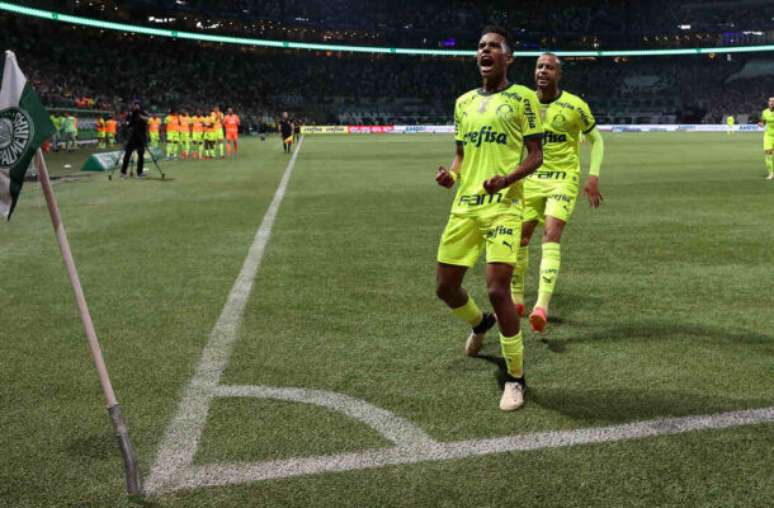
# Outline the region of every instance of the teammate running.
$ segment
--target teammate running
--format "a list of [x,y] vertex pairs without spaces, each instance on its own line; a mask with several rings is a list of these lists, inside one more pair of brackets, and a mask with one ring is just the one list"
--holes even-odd
[[228,108],[224,121],[226,132],[226,147],[228,155],[236,160],[238,153],[238,134],[240,122],[240,119],[238,115],[234,114],[233,108]]
[[591,158],[589,174],[584,190],[592,207],[597,209],[603,200],[598,188],[598,178],[604,153],[604,144],[588,105],[580,98],[559,88],[562,72],[562,64],[559,58],[551,53],[545,53],[536,60],[535,78],[540,106],[540,114],[545,130],[543,146],[543,165],[524,182],[525,207],[518,261],[514,274],[511,291],[518,313],[523,316],[525,312],[523,297],[525,276],[528,264],[528,245],[538,223],[543,223],[543,237],[538,298],[529,319],[533,330],[543,332],[546,326],[550,299],[554,291],[560,267],[560,241],[563,230],[575,207],[580,178],[579,138],[582,134],[591,145]]
[[759,125],[766,128],[764,136],[764,155],[768,173],[767,180],[774,180],[774,97],[770,97],[768,100],[768,108],[763,110],[760,117]]
[[[517,261],[523,206],[522,179],[540,167],[542,157],[541,140],[543,133],[536,94],[526,87],[510,83],[507,77],[507,69],[514,60],[507,30],[492,26],[484,29],[478,45],[477,63],[484,85],[459,97],[455,104],[456,154],[450,168],[439,167],[435,182],[446,188],[458,187],[449,218],[440,242],[437,259],[437,294],[452,310],[454,314],[474,327],[465,344],[465,353],[473,357],[480,352],[486,332],[499,321],[501,350],[507,366],[508,376],[500,402],[500,410],[509,411],[522,407],[524,390],[522,334],[519,329],[519,317],[511,300],[510,285],[514,265]],[[475,264],[482,251],[486,251],[486,282],[490,301],[496,315],[483,313],[461,285],[466,271]],[[526,146],[527,154],[522,162],[522,155]]]

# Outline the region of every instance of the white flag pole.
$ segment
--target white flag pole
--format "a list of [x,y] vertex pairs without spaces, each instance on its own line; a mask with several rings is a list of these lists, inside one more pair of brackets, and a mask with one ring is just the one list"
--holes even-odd
[[60,249],[63,256],[69,279],[75,293],[75,297],[90,349],[98,374],[101,386],[107,401],[107,408],[115,429],[124,461],[126,473],[127,491],[130,496],[142,496],[142,488],[134,451],[123,416],[112,386],[81,285],[54,193],[50,181],[42,151],[38,149],[35,155],[34,163],[38,172],[38,179],[42,188]]

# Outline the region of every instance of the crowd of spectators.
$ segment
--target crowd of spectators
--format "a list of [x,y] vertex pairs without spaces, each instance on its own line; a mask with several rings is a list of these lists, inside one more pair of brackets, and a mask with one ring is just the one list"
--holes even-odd
[[[449,122],[454,98],[480,81],[472,58],[419,57],[269,49],[149,37],[61,24],[0,14],[4,29],[0,34],[1,45],[16,51],[20,62],[47,106],[122,111],[135,97],[143,100],[146,108],[163,112],[173,107],[206,110],[215,104],[236,109],[248,122],[265,123],[286,109],[318,123],[402,123]],[[774,94],[774,79],[767,77],[727,82],[744,64],[743,56],[704,56],[566,60],[564,86],[585,98],[600,119],[613,122],[662,117],[678,121],[720,121],[726,114],[746,115],[755,120],[767,97]],[[533,59],[517,59],[510,72],[514,81],[531,84]]]
[[367,2],[344,0],[134,0],[120,2],[113,0],[37,0],[30,3],[78,14],[117,18],[126,21],[147,23],[149,18],[174,19],[168,26],[177,29],[202,29],[222,33],[288,40],[370,43],[414,47],[448,45],[468,47],[474,42],[479,28],[493,22],[502,24],[516,33],[519,48],[560,47],[567,49],[609,49],[672,46],[710,46],[767,42],[767,31],[774,30],[774,3],[763,0],[747,0],[741,5],[725,2],[704,3],[697,1],[687,3],[664,0],[637,2],[622,0],[553,0],[549,3],[538,0],[522,0],[517,3],[500,0],[481,2],[470,0],[425,1],[408,4],[402,0],[371,0]]

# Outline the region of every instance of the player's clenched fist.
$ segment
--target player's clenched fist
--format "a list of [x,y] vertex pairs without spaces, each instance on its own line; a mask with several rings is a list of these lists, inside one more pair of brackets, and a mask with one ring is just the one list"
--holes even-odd
[[450,171],[443,166],[439,166],[435,177],[435,181],[441,186],[447,188],[453,188],[455,181],[455,179]]
[[499,175],[486,180],[483,184],[485,191],[490,194],[493,194],[498,192],[509,185],[508,177]]

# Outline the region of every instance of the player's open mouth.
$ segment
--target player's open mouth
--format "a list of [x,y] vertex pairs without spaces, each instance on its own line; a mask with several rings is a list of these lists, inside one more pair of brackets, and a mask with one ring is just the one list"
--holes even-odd
[[479,65],[482,70],[488,71],[492,69],[494,65],[494,58],[489,55],[482,55],[479,61]]

